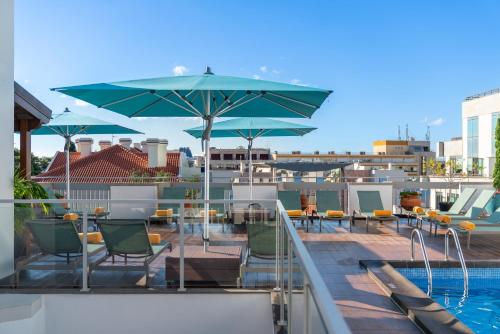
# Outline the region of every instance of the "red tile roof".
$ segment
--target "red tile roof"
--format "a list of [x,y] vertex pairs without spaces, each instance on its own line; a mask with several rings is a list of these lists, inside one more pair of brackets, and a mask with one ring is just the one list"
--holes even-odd
[[[70,179],[72,183],[124,183],[133,182],[137,176],[150,177],[159,177],[167,175],[171,176],[175,181],[179,172],[179,167],[180,153],[176,152],[167,152],[167,163],[165,167],[149,168],[147,154],[140,151],[134,148],[126,148],[121,145],[114,145],[98,152],[94,152],[85,157],[81,157],[79,152],[70,153]],[[65,159],[64,152],[57,152],[48,170],[34,178],[38,182],[52,183],[65,182]]]

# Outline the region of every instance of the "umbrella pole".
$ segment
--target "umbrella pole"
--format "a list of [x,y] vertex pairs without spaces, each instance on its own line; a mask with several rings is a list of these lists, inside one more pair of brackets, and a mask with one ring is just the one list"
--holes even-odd
[[249,163],[249,185],[250,195],[250,199],[253,200],[253,169],[252,150],[252,146],[253,140],[251,139],[249,139],[248,149]]
[[71,141],[70,137],[65,137],[66,142],[65,143],[65,152],[66,164],[65,168],[66,184],[66,198],[68,202],[67,205],[69,211],[70,205],[69,201],[70,199],[70,151],[69,153]]
[[209,239],[209,232],[208,234],[209,226],[209,203],[207,202],[209,199],[209,181],[210,173],[209,175],[210,165],[210,155],[209,151],[210,151],[209,147],[210,143],[209,139],[205,139],[204,144],[205,158],[204,181],[204,225],[203,240],[207,243]]

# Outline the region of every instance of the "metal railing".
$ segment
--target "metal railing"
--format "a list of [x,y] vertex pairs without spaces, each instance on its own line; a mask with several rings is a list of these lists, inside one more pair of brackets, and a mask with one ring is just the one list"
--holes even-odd
[[449,261],[449,235],[453,235],[452,236],[454,240],[458,255],[461,267],[463,271],[464,281],[464,295],[468,295],[468,273],[465,261],[461,247],[457,232],[452,228],[451,227],[447,229],[445,236],[445,261]]
[[421,232],[418,228],[416,228],[412,230],[411,235],[411,261],[415,261],[415,249],[414,245],[415,235],[418,236],[419,241],[424,261],[427,274],[428,282],[427,296],[431,296],[432,294],[432,273],[425,245],[424,239]]

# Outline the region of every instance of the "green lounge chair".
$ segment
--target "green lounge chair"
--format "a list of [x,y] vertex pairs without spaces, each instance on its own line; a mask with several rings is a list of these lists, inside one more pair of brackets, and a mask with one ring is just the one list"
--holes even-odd
[[[209,207],[210,210],[216,210],[216,216],[210,218],[212,219],[216,218],[214,219],[218,222],[222,222],[224,225],[224,221],[226,216],[225,204],[223,203],[211,203]],[[210,200],[224,200],[225,198],[225,189],[220,187],[210,187],[209,193],[210,195]],[[204,192],[202,189],[202,199],[204,195]],[[223,228],[224,230],[224,226],[223,224]]]
[[486,209],[491,200],[493,199],[495,194],[495,190],[483,189],[485,190],[480,190],[479,196],[475,200],[465,214],[457,215],[444,212],[442,214],[450,216],[453,220],[465,220],[478,219],[481,215],[485,213],[487,209]]
[[[148,227],[152,222],[169,223],[173,222],[177,223],[180,205],[172,203],[158,203],[158,210],[162,210],[173,209],[173,216],[158,216],[154,214],[148,217]],[[165,187],[159,197],[160,200],[184,200],[185,198],[186,189],[179,187]]]
[[[76,274],[77,269],[82,268],[82,258],[83,246],[74,223],[58,219],[36,219],[26,223],[36,243],[40,249],[40,253],[23,260],[16,262],[15,284],[17,288],[19,284],[19,276],[21,271],[26,270],[72,270],[75,276],[75,281],[79,278]],[[89,262],[94,261],[93,257],[105,249],[103,244],[88,244],[87,249],[89,258]]]
[[[278,200],[280,200],[285,210],[298,210],[302,211],[300,196],[300,191],[278,191]],[[302,215],[300,216],[294,216],[290,217],[291,221],[294,222],[298,220],[302,222],[308,219],[307,215]]]
[[353,212],[352,223],[350,227],[350,231],[352,232],[352,224],[358,219],[362,219],[366,221],[366,231],[368,232],[368,226],[370,221],[374,221],[380,223],[391,221],[396,221],[397,225],[397,232],[399,232],[399,218],[393,215],[385,217],[376,216],[372,213],[376,210],[384,210],[383,204],[381,198],[379,191],[357,191],[357,193],[360,208],[359,212]]
[[474,188],[465,188],[453,204],[451,208],[446,212],[438,212],[441,214],[459,215],[465,213],[465,208],[467,204],[470,200],[476,191],[476,189]]
[[319,191],[319,189],[316,193],[316,205],[317,213],[320,218],[320,233],[322,230],[322,220],[329,220],[338,221],[340,227],[343,220],[349,220],[350,222],[350,217],[344,214],[344,216],[340,217],[331,217],[327,216],[327,210],[343,211],[340,202],[339,195],[339,191]]
[[[107,250],[107,256],[100,262],[92,266],[90,270],[116,270],[120,271],[124,270],[133,271],[144,270],[146,279],[145,287],[149,287],[149,265],[166,249],[172,250],[172,246],[170,242],[165,242],[159,245],[152,245],[149,240],[147,229],[144,220],[105,220],[97,223],[102,234]],[[136,265],[137,261],[130,266],[128,262],[129,259],[142,259],[143,261]],[[115,265],[117,256],[123,258],[122,265]],[[111,257],[112,265],[101,265],[106,261]]]

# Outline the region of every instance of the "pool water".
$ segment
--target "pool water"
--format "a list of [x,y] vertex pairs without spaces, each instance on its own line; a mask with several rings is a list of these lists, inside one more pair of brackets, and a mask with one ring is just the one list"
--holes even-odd
[[[432,299],[440,304],[464,323],[476,333],[500,333],[500,268],[472,268],[468,269],[469,277],[469,291],[467,296],[464,296],[463,275],[461,268],[438,268],[432,269],[433,283]],[[396,268],[399,272],[423,291],[427,293],[427,276],[424,268]]]

